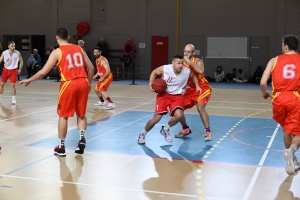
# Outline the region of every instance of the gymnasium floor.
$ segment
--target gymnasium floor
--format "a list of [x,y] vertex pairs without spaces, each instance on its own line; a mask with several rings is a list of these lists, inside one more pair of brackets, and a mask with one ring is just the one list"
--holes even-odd
[[[146,145],[137,145],[137,136],[153,114],[155,95],[148,89],[147,81],[138,80],[136,85],[129,85],[131,81],[114,81],[108,92],[117,106],[115,110],[107,111],[100,107],[93,107],[97,99],[95,93],[91,91],[87,111],[88,124],[87,133],[87,145],[85,154],[77,156],[74,152],[79,136],[76,126],[76,118],[69,118],[68,136],[66,140],[67,154],[65,158],[53,156],[53,147],[57,145],[57,121],[56,106],[59,83],[48,80],[32,82],[28,87],[17,85],[17,105],[11,106],[10,87],[7,83],[3,96],[3,103],[0,108],[0,142],[3,147],[0,156],[0,200],[103,200],[157,200],[161,199],[176,200],[271,200],[294,200],[300,197],[300,183],[298,175],[288,176],[284,170],[285,162],[281,154],[284,147],[282,139],[282,130],[271,118],[271,107],[270,100],[263,100],[258,85],[248,84],[212,83],[213,93],[207,108],[210,118],[214,139],[210,142],[204,142],[202,135],[204,129],[197,112],[195,108],[186,111],[187,121],[193,133],[184,138],[173,138],[173,143],[167,143],[159,133],[160,128],[167,123],[169,116],[165,116],[147,135]],[[172,135],[182,130],[179,124],[171,128]]]

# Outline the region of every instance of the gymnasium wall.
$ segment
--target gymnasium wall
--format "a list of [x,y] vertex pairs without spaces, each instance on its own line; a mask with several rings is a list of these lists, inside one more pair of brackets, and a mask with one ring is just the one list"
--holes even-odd
[[[91,30],[83,39],[90,55],[92,49],[102,36],[105,39],[111,49],[122,49],[127,37],[131,37],[137,48],[136,59],[137,74],[138,78],[148,78],[151,70],[151,35],[169,35],[169,61],[176,52],[176,16],[177,0],[128,0],[124,1],[114,0],[40,0],[36,1],[28,0],[0,0],[0,42],[3,42],[3,35],[46,35],[46,47],[55,42],[55,30],[59,27],[67,28],[71,36],[76,35],[76,24],[84,20],[91,25]],[[239,0],[180,0],[180,6],[179,54],[183,50],[187,36],[218,37],[235,37],[266,36],[270,38],[270,58],[280,53],[281,49],[281,37],[285,34],[291,33],[300,35],[300,0],[253,0],[249,1]],[[249,70],[249,61],[245,59],[204,59],[206,75],[212,76],[217,66],[222,65],[227,72],[234,67],[243,68],[247,75]],[[146,49],[138,49],[138,43],[146,43]],[[70,42],[75,42],[72,38]]]

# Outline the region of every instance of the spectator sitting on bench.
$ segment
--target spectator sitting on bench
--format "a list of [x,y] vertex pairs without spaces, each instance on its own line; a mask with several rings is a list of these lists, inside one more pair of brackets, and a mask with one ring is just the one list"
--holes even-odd
[[248,81],[245,79],[245,77],[244,73],[242,69],[239,69],[237,75],[236,73],[236,78],[233,78],[233,82],[234,81],[238,83],[243,83]]
[[135,50],[134,44],[132,43],[130,37],[129,39],[128,37],[127,42],[124,46],[123,51],[123,55],[120,59],[123,63],[124,61],[124,67],[128,67],[131,63],[133,59],[133,54]]

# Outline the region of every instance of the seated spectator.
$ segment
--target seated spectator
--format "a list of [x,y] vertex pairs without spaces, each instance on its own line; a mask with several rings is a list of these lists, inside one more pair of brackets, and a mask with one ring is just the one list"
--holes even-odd
[[124,62],[124,66],[127,67],[130,65],[133,59],[133,54],[135,50],[135,47],[133,43],[132,43],[130,38],[127,39],[127,43],[125,43],[123,50],[123,56],[119,59]]
[[223,71],[221,66],[218,66],[215,73],[214,74],[215,83],[216,81],[218,83],[223,81],[225,77],[225,75],[224,71]]
[[27,66],[27,70],[28,74],[27,79],[31,77],[32,73],[32,72],[34,69],[35,62],[34,55],[35,54],[31,54],[29,58],[28,59]]
[[41,69],[41,57],[38,53],[38,51],[39,50],[35,49],[33,51],[35,62],[33,73],[34,74]]
[[242,69],[239,69],[237,75],[236,73],[236,78],[233,78],[233,82],[234,81],[238,83],[243,83],[248,81],[245,79],[245,77],[244,73]]
[[237,72],[236,68],[233,68],[232,72],[228,73],[227,74],[226,79],[227,77],[227,82],[233,82],[233,78],[236,78],[236,74]]
[[258,66],[253,75],[250,79],[249,82],[256,83],[256,84],[260,84],[260,81],[263,74],[263,70],[261,66]]
[[108,54],[108,46],[106,42],[105,42],[103,38],[102,39],[101,37],[100,42],[98,42],[96,46],[98,46],[99,47],[101,51],[101,55],[107,58]]

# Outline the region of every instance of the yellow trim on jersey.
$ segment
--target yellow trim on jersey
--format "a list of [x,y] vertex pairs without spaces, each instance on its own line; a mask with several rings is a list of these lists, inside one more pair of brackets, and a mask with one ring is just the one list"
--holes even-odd
[[60,100],[61,96],[67,87],[71,82],[71,80],[69,81],[64,81],[66,82],[62,83],[63,85],[59,92],[58,102],[60,102]]
[[111,74],[110,72],[106,79],[102,82],[98,88],[97,89],[97,85],[96,84],[96,89],[99,90],[99,88],[100,88],[107,83],[112,76],[112,72]]
[[279,56],[276,56],[274,64],[271,70],[271,73],[273,71],[277,63],[278,57]]
[[60,48],[58,48],[58,49],[60,53],[60,57],[56,65],[58,66],[60,63],[62,59],[62,52]]
[[300,95],[298,91],[296,91],[292,92],[300,99]]

